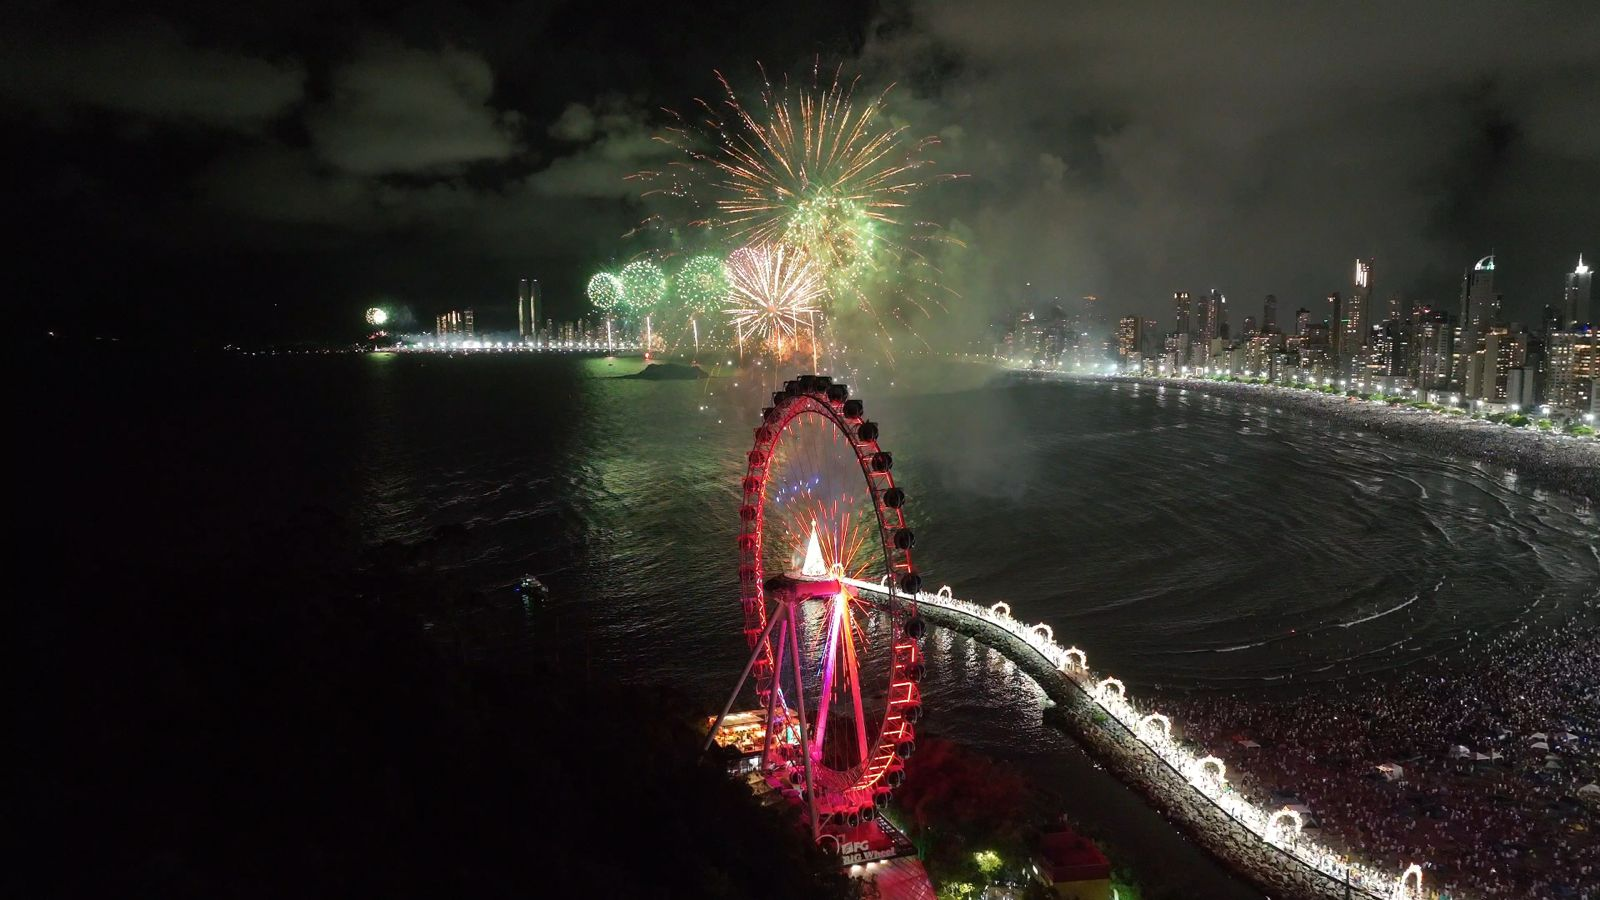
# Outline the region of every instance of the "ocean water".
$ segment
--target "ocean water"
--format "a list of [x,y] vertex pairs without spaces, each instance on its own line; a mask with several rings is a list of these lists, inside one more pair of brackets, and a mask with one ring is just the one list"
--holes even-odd
[[[1132,689],[1307,690],[1351,676],[1448,661],[1478,638],[1531,619],[1555,625],[1600,583],[1600,512],[1486,466],[1434,457],[1370,434],[1256,405],[1169,388],[1034,381],[975,366],[908,363],[844,375],[880,426],[918,536],[917,559],[930,590],[947,583],[965,600],[1008,603],[1019,617],[1051,623],[1059,640],[1087,649],[1092,666],[1117,673]],[[696,382],[619,379],[641,367],[635,359],[362,355],[172,358],[102,354],[46,360],[24,406],[45,436],[29,493],[41,502],[38,527],[131,565],[154,554],[196,558],[247,542],[252,523],[283,521],[307,506],[332,512],[352,545],[421,539],[443,524],[468,526],[467,546],[449,563],[456,580],[486,596],[481,653],[515,655],[522,646],[513,587],[524,574],[539,576],[594,662],[625,679],[669,682],[714,706],[744,662],[734,548],[743,457],[775,376],[769,370]],[[961,637],[936,632],[929,640],[928,728],[1019,764],[1116,841],[1136,867],[1219,897],[1253,897],[1039,719],[1040,693],[1001,656]]]

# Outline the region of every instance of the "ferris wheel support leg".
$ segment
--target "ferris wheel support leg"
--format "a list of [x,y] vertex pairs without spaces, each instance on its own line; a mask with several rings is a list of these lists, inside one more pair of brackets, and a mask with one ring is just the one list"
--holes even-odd
[[850,680],[849,685],[853,699],[856,724],[856,732],[858,747],[858,764],[867,764],[869,752],[859,677],[857,654],[850,625],[847,621],[845,628],[845,656],[847,663],[847,674]]
[[804,688],[798,648],[799,624],[795,619],[797,604],[789,604],[788,609],[791,625],[788,631],[789,645],[793,675],[796,685],[795,701],[800,725],[800,737],[807,792],[807,806],[809,811],[812,837],[816,839],[820,832],[816,807],[816,798],[812,758],[806,716]]
[[760,636],[754,644],[751,654],[737,682],[720,714],[712,725],[702,749],[703,753],[709,749],[714,740],[715,735],[733,706],[752,670],[755,662],[760,656],[772,629],[780,617],[774,616],[769,619]]
[[788,624],[786,620],[780,629],[774,663],[774,671],[770,686],[764,723],[763,745],[760,760],[760,770],[764,772],[770,769],[770,752],[775,708],[779,693],[784,662],[783,650],[788,635]]
[[836,664],[838,660],[840,631],[848,627],[845,621],[845,608],[848,603],[837,596],[830,602],[829,629],[824,651],[824,674],[818,714],[818,727],[816,731],[815,741],[819,748],[824,746],[826,730],[828,726],[828,715],[836,677]]

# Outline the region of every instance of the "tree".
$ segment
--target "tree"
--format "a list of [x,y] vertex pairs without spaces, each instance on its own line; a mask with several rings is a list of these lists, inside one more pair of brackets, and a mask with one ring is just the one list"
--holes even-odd
[[941,738],[919,742],[918,751],[908,763],[905,784],[894,794],[894,806],[921,851],[930,875],[938,884],[962,882],[980,885],[988,883],[1003,860],[1018,861],[1026,858],[1032,848],[1034,835],[1029,816],[1027,783],[1018,775],[987,758]]

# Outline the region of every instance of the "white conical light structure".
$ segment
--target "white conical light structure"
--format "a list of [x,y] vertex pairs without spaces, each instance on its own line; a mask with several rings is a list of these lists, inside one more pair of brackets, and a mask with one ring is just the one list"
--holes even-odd
[[805,559],[801,571],[801,576],[813,578],[819,578],[827,576],[828,570],[823,558],[815,522],[814,521],[808,541]]

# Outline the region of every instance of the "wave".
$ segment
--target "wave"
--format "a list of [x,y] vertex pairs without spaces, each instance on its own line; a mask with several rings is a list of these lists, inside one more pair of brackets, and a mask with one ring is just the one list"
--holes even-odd
[[1233,652],[1266,645],[1272,643],[1278,639],[1269,639],[1253,643],[1223,648],[1217,648],[1211,652],[1222,653]]
[[1405,601],[1389,609],[1347,622],[1338,624],[1339,628],[1348,628],[1392,614],[1411,605],[1420,597],[1420,593],[1414,595]]
[[[1399,612],[1420,599],[1423,594],[1419,591],[1402,604],[1368,615],[1339,623],[1338,628],[1349,628],[1356,625],[1362,625],[1363,621],[1369,621],[1379,618],[1385,617],[1391,613]],[[1434,593],[1438,594],[1438,589],[1445,587],[1445,580],[1439,578],[1438,585],[1434,585]]]

